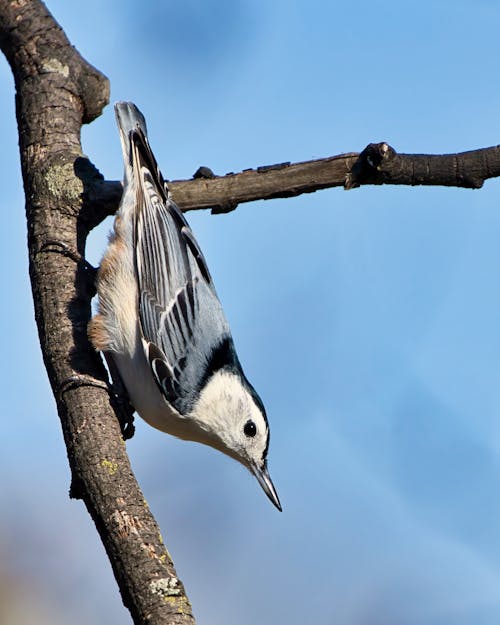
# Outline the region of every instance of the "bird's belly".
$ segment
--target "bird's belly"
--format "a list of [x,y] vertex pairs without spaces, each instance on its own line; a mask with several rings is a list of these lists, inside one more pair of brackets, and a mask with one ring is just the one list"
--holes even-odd
[[111,353],[112,357],[119,371],[120,375],[129,395],[130,401],[142,419],[155,428],[181,438],[191,438],[188,433],[189,427],[186,418],[182,417],[166,400],[157,386],[141,345],[137,345],[134,354]]

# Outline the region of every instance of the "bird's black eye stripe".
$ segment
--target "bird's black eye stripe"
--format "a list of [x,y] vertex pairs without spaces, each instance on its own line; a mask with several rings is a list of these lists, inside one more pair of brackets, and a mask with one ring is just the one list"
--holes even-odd
[[245,424],[243,429],[244,433],[247,437],[253,437],[257,434],[257,429],[255,423],[251,420],[249,419]]

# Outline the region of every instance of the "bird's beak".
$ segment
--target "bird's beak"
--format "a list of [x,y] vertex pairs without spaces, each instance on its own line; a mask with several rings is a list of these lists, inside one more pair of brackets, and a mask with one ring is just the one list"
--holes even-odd
[[282,509],[277,493],[269,474],[266,463],[264,463],[261,467],[256,464],[252,465],[251,468],[252,473],[254,474],[262,488],[272,503],[276,506],[279,511],[282,511]]

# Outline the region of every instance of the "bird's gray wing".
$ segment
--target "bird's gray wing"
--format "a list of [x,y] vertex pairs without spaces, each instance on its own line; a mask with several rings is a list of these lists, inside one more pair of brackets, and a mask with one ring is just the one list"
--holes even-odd
[[145,351],[157,383],[169,402],[183,415],[189,410],[202,383],[206,377],[212,352],[230,333],[203,255],[183,215],[169,196],[153,155],[142,132],[138,130],[131,133],[136,208],[135,213],[135,257],[139,296],[139,313]]

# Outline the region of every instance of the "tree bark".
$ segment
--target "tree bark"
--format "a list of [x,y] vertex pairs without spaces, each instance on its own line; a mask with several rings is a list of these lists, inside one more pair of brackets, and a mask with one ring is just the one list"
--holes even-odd
[[28,229],[29,264],[36,319],[43,356],[58,408],[72,472],[71,495],[83,500],[96,525],[108,555],[125,604],[136,623],[185,625],[194,623],[190,605],[153,517],[132,472],[106,383],[106,374],[101,359],[90,346],[86,332],[93,289],[93,273],[87,269],[83,259],[86,238],[92,224],[86,219],[88,203],[100,181],[98,173],[81,157],[80,132],[82,123],[89,123],[99,115],[109,99],[109,81],[78,54],[40,0],[0,0],[0,46],[9,61],[15,79],[17,120]]
[[[451,186],[474,189],[481,188],[485,180],[500,176],[500,146],[496,146],[458,153],[438,155],[430,154],[409,154],[397,153],[387,142],[369,144],[361,153],[353,152],[315,160],[293,163],[288,162],[217,176],[207,167],[200,167],[191,180],[169,181],[169,188],[178,206],[184,211],[203,209],[211,209],[213,213],[225,213],[234,210],[238,204],[258,200],[291,197],[324,189],[341,186],[347,191],[364,185],[418,185]],[[102,180],[98,188],[94,189],[92,217],[96,224],[116,211],[121,195],[121,182]]]
[[[364,185],[428,185],[451,186],[475,189],[481,188],[485,180],[500,176],[500,146],[491,147],[453,154],[438,155],[397,153],[389,144],[384,142],[370,144],[360,153],[353,152],[315,160],[296,163],[282,163],[215,177],[207,167],[201,168],[202,176],[197,172],[192,180],[173,181],[169,184],[173,197],[184,211],[202,208],[210,208],[216,213],[231,211],[240,203],[264,199],[291,197],[324,189],[340,186],[348,190]],[[110,189],[118,183],[110,182]]]

